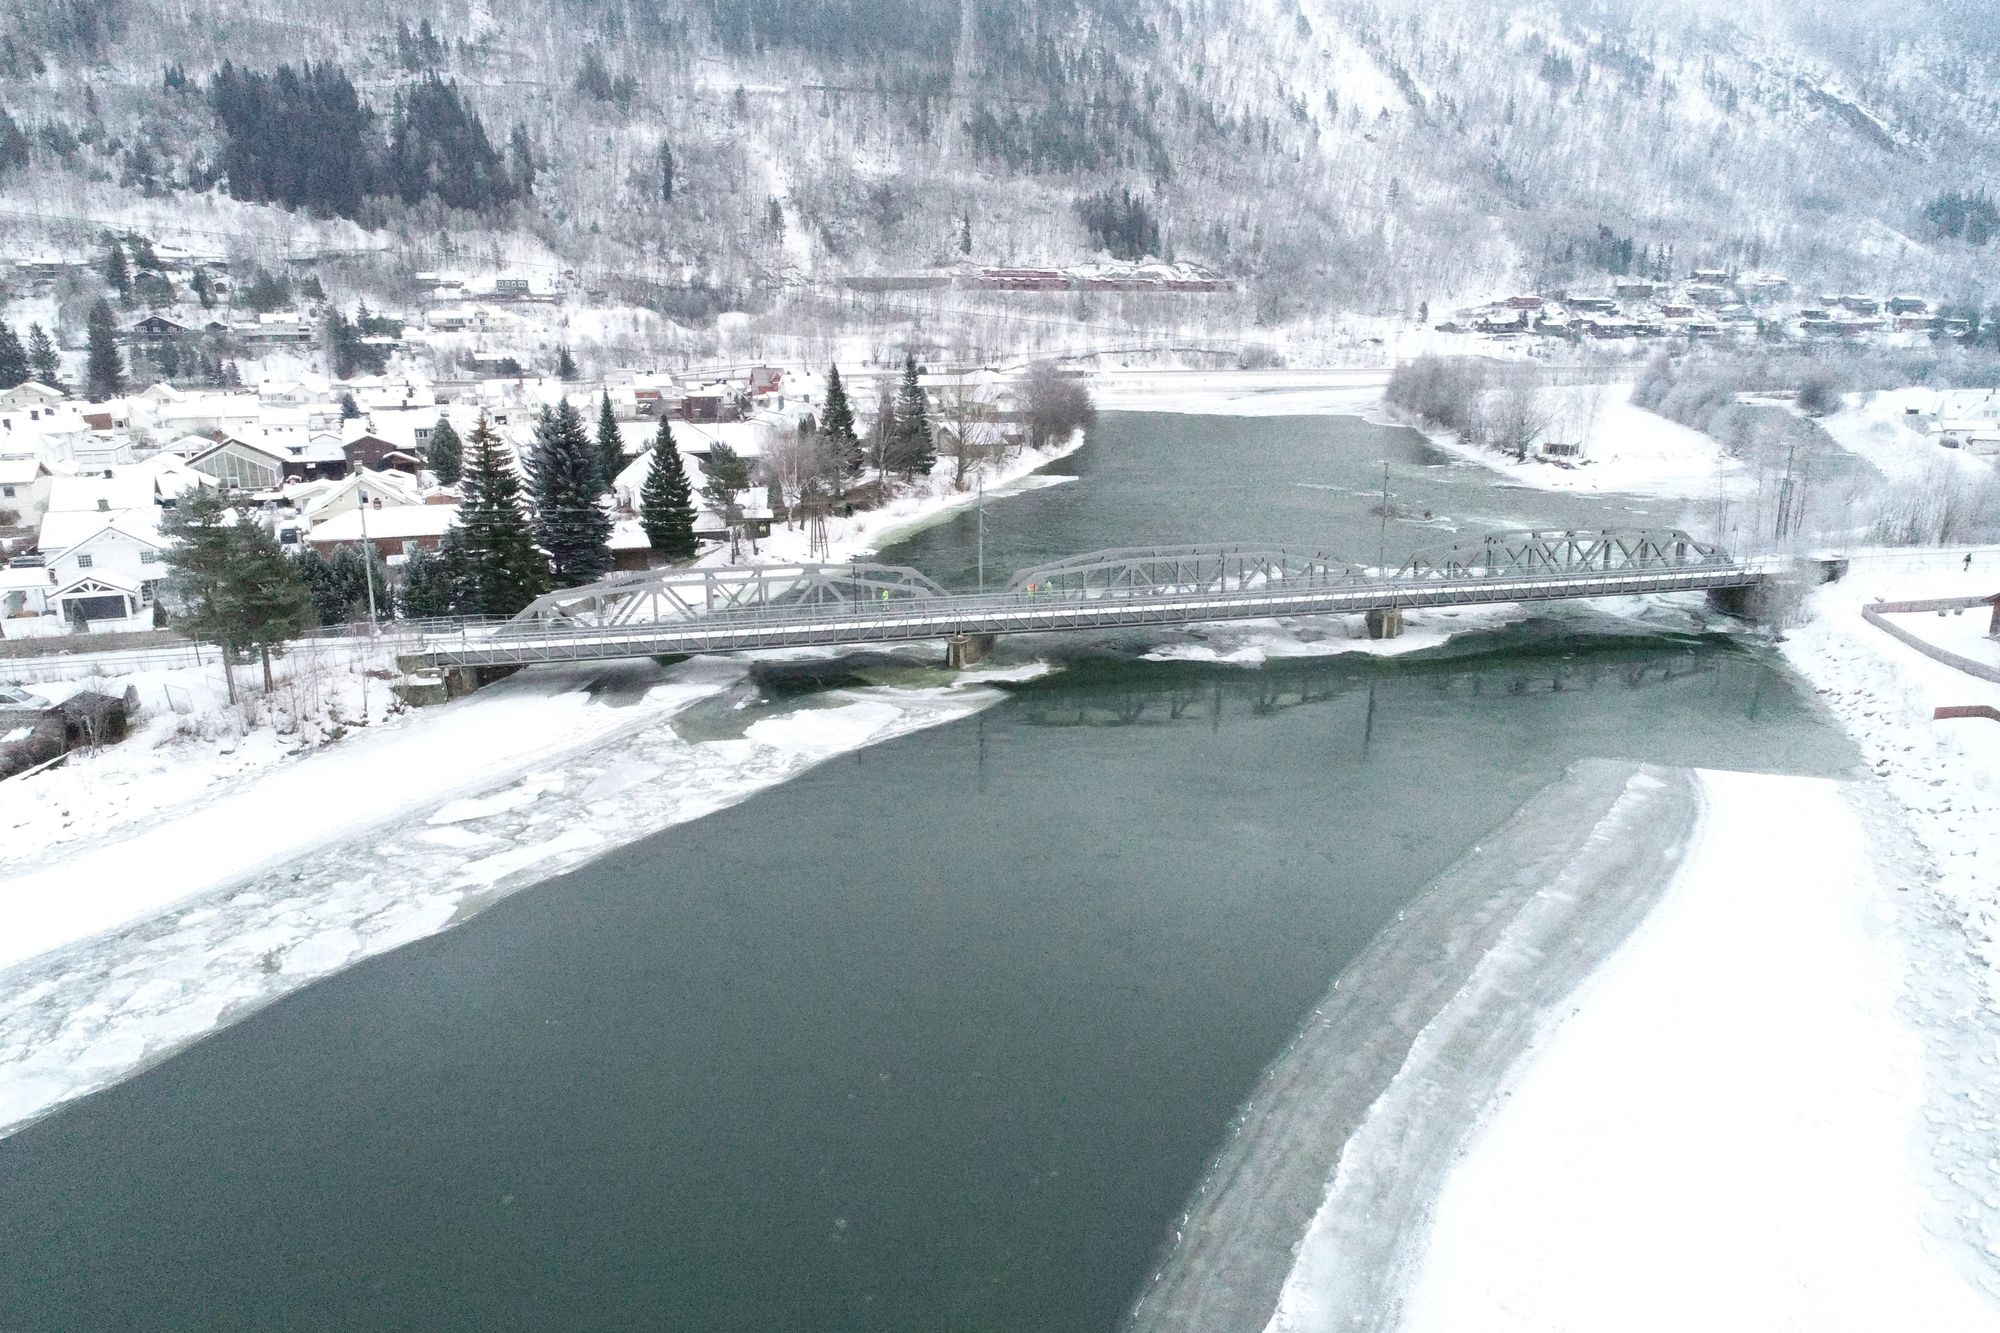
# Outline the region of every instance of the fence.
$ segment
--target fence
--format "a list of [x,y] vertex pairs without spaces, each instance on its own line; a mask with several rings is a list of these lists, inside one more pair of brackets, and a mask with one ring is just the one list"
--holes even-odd
[[1867,622],[1932,659],[1983,680],[2000,684],[2000,668],[1976,661],[1933,644],[1910,631],[1887,621],[1886,615],[1968,609],[1972,607],[1991,605],[1986,597],[1960,597],[1899,602],[1878,602],[1863,608],[1862,615]]

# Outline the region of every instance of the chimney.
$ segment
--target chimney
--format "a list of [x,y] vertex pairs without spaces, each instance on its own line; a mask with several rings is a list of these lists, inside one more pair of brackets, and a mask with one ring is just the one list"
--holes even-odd
[[97,510],[101,512],[108,512],[109,508],[108,498],[102,497],[98,497],[96,504]]

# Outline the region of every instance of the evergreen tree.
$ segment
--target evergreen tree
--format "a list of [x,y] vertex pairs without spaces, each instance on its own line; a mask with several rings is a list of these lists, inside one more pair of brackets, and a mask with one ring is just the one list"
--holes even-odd
[[567,345],[561,345],[558,350],[555,372],[557,379],[565,381],[575,380],[578,376],[577,366]]
[[337,550],[329,562],[332,583],[341,599],[337,622],[342,624],[369,620],[371,603],[376,620],[388,619],[393,613],[386,567],[371,541],[368,545],[347,545]]
[[415,620],[440,618],[453,614],[454,599],[450,571],[441,555],[419,545],[409,553],[404,564],[397,603],[404,619]]
[[30,375],[30,364],[27,352],[11,325],[0,321],[0,390],[11,389],[27,381]]
[[906,479],[916,474],[928,475],[936,463],[936,453],[925,394],[919,379],[919,371],[913,354],[906,354],[904,373],[897,393],[895,411],[895,436],[892,448],[892,464],[904,473]]
[[660,202],[671,204],[674,198],[675,182],[675,159],[669,144],[661,142],[658,152]]
[[102,269],[105,280],[122,299],[129,299],[132,291],[132,279],[124,248],[114,236],[106,240],[107,250]]
[[184,493],[173,510],[166,511],[159,527],[170,540],[164,556],[170,571],[166,586],[175,608],[169,618],[174,628],[189,637],[220,647],[230,703],[238,701],[234,670],[235,655],[244,643],[231,601],[238,561],[237,516],[213,487],[197,486]]
[[535,507],[535,537],[548,558],[552,576],[557,587],[577,586],[602,577],[614,566],[608,542],[613,524],[598,502],[600,491],[600,461],[577,411],[565,397],[556,408],[544,408],[535,428],[536,443],[527,469]]
[[198,267],[193,276],[191,284],[194,294],[204,309],[214,308],[214,290],[206,269]]
[[359,419],[362,414],[357,402],[351,391],[345,391],[340,395],[338,403],[341,419],[345,421]]
[[849,476],[858,476],[865,465],[865,452],[856,432],[852,408],[836,366],[830,365],[821,428],[829,449],[837,452]]
[[464,614],[511,617],[549,587],[549,564],[536,547],[521,502],[521,481],[507,452],[483,415],[468,438],[457,548],[461,559],[459,603]]
[[442,485],[454,485],[459,481],[463,470],[463,446],[449,420],[441,415],[433,432],[426,454],[427,463]]
[[306,592],[310,608],[317,624],[327,626],[343,624],[348,620],[351,601],[343,582],[333,566],[317,548],[307,545],[293,559],[296,572]]
[[27,348],[30,369],[33,380],[48,387],[60,390],[64,389],[60,371],[59,354],[51,338],[39,324],[30,324]]
[[228,601],[244,643],[259,650],[265,691],[272,689],[271,650],[300,635],[308,624],[314,608],[310,594],[293,561],[286,556],[272,533],[259,522],[244,520],[234,526],[237,549]]
[[702,495],[712,510],[733,522],[737,494],[751,487],[750,465],[727,445],[718,442],[712,446],[705,464],[706,479],[702,488]]
[[536,177],[536,169],[531,138],[525,126],[517,121],[511,129],[508,148],[509,169],[517,192],[523,200],[532,196]]
[[118,348],[118,332],[113,312],[107,302],[100,300],[91,307],[88,319],[87,392],[92,402],[103,402],[119,396],[125,389],[125,370]]
[[600,475],[600,491],[611,490],[625,465],[623,441],[607,392],[602,395],[596,430],[596,444]]
[[663,419],[659,424],[640,496],[640,520],[652,550],[672,562],[686,561],[696,554],[695,513],[689,480],[668,422]]

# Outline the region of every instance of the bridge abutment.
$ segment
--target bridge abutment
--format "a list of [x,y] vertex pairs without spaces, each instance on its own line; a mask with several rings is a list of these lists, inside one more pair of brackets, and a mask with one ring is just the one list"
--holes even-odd
[[1769,608],[1768,581],[1760,580],[1753,583],[1736,586],[1710,588],[1706,595],[1709,606],[1718,612],[1742,619],[1754,621],[1764,619]]
[[1400,638],[1404,628],[1403,610],[1394,607],[1370,609],[1364,614],[1369,638],[1377,640]]
[[455,699],[471,693],[486,685],[508,677],[524,668],[521,664],[505,665],[459,666],[445,668],[443,673],[446,699]]
[[962,670],[986,659],[991,654],[998,636],[991,634],[955,634],[947,637],[947,668],[954,670]]

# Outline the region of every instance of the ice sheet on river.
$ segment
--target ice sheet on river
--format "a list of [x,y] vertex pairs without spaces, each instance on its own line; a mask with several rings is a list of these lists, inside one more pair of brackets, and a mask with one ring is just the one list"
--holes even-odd
[[1695,783],[1684,771],[1588,760],[1539,794],[1403,911],[1369,950],[1340,976],[1248,1102],[1129,1320],[1133,1329],[1223,1333],[1264,1329],[1294,1268],[1296,1246],[1312,1230],[1313,1289],[1331,1310],[1380,1311],[1404,1252],[1420,1238],[1423,1207],[1438,1191],[1471,1109],[1484,1105],[1531,1038],[1539,1016],[1625,938],[1665,888],[1697,817]]

